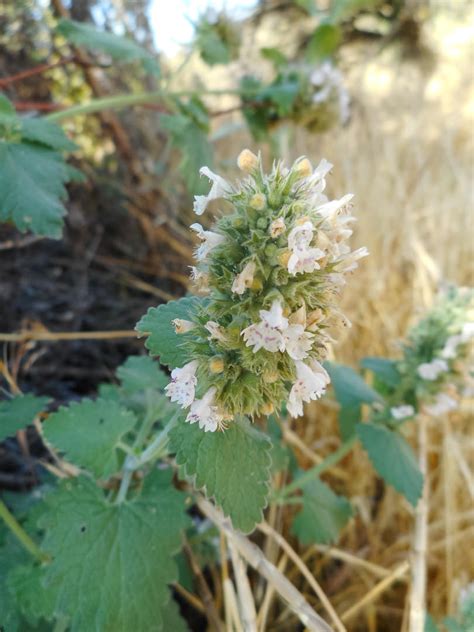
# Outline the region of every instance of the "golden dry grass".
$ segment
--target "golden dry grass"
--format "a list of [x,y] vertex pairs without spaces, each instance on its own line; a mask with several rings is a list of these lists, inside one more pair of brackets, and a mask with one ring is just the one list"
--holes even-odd
[[[442,13],[428,23],[426,33],[429,52],[416,59],[405,59],[393,47],[374,56],[374,48],[354,47],[343,59],[354,104],[351,123],[345,128],[333,130],[322,136],[311,136],[303,130],[292,130],[287,159],[306,153],[315,163],[323,156],[335,165],[329,184],[330,193],[337,196],[354,191],[358,224],[354,240],[356,246],[367,245],[371,254],[354,274],[343,295],[343,310],[353,322],[352,329],[341,332],[341,342],[333,351],[337,361],[355,364],[365,355],[396,356],[397,344],[412,323],[430,306],[439,287],[445,283],[472,284],[473,225],[472,154],[472,33],[468,20]],[[359,512],[343,535],[337,547],[375,565],[374,569],[351,562],[335,562],[331,555],[316,549],[299,550],[349,630],[375,632],[408,631],[409,572],[357,609],[375,586],[409,559],[414,515],[407,503],[390,488],[381,488],[363,451],[359,449],[327,478],[335,490],[352,498]],[[437,618],[455,612],[460,589],[474,579],[474,501],[472,407],[467,401],[461,410],[442,421],[429,421],[429,490],[428,610]],[[290,435],[302,464],[306,467],[339,444],[336,417],[330,402],[313,406],[305,420],[292,423],[296,439]],[[247,143],[256,150],[255,143],[240,137],[220,143],[222,159],[230,159]],[[319,605],[308,585],[288,562],[285,573],[301,587],[312,604]],[[291,620],[275,611],[268,630],[293,629]],[[275,511],[268,516],[273,525],[288,536],[285,516]],[[414,424],[406,431],[416,449]],[[271,548],[276,565],[283,559]]]

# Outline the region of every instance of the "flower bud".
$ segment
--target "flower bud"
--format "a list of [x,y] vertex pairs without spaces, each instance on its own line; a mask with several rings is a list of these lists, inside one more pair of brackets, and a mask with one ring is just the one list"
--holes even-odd
[[286,226],[283,218],[278,218],[271,223],[269,231],[270,232],[270,236],[275,239],[279,236],[286,230]]
[[250,174],[258,167],[259,161],[257,156],[252,152],[248,149],[244,149],[239,155],[237,160],[237,164],[240,170],[246,173]]
[[260,217],[257,221],[256,226],[257,224],[257,228],[264,230],[267,228],[268,224],[268,220],[264,217]]
[[291,256],[291,252],[289,250],[285,250],[279,255],[278,260],[281,266],[285,268],[287,267],[289,260]]
[[190,331],[191,330],[195,327],[195,323],[191,321],[177,318],[171,321],[175,329],[175,333],[178,334],[182,334]]
[[255,210],[262,210],[265,208],[266,204],[266,198],[264,194],[260,193],[255,193],[252,197],[249,202],[251,207]]
[[298,176],[302,178],[310,176],[312,173],[312,166],[310,162],[307,158],[303,158],[297,163],[295,167],[295,171],[298,175]]
[[275,408],[272,402],[266,402],[262,405],[261,409],[261,413],[267,416],[273,413],[275,409]]
[[225,367],[224,362],[222,358],[218,356],[214,356],[209,362],[209,368],[210,372],[214,374],[218,374],[223,372]]

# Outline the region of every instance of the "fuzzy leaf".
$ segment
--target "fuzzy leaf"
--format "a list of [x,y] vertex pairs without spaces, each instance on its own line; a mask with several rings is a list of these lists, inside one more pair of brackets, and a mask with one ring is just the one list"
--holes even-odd
[[72,151],[78,147],[67,137],[62,128],[51,121],[41,118],[23,118],[21,121],[21,133],[23,139],[32,142],[39,143],[53,149],[60,151]]
[[25,142],[0,142],[0,221],[13,221],[17,228],[23,232],[30,230],[36,234],[56,238],[61,237],[63,222],[62,218],[66,212],[62,201],[66,196],[65,183],[71,179],[72,170],[64,161],[59,153],[42,145]]
[[421,496],[423,487],[423,476],[419,469],[413,452],[409,444],[398,432],[392,431],[385,427],[368,423],[357,424],[357,433],[375,469],[382,478],[399,492],[404,495],[414,507]]
[[190,425],[184,422],[179,423],[170,433],[170,450],[176,453],[177,464],[184,466],[184,470],[187,476],[195,476],[195,484],[198,489],[204,488],[208,497],[214,497],[216,502],[231,519],[234,527],[246,533],[251,532],[256,524],[262,519],[262,511],[267,504],[267,500],[271,463],[271,442],[265,435],[253,428],[247,420],[243,419],[231,423],[229,428],[223,432],[205,433],[195,425]]
[[353,513],[351,505],[347,499],[334,493],[322,480],[316,479],[307,483],[302,486],[303,493],[302,498],[303,508],[296,515],[291,529],[303,545],[318,543],[329,543],[336,540],[341,530],[347,523]]
[[35,563],[27,563],[15,566],[8,576],[8,588],[13,595],[21,613],[31,626],[36,625],[41,618],[49,621],[54,618],[54,595],[49,591],[45,589],[42,583],[44,575],[44,567]]
[[379,380],[386,385],[391,387],[395,387],[399,384],[401,377],[399,372],[396,367],[396,362],[390,359],[375,357],[366,357],[361,360],[360,364],[362,368],[367,369],[373,372],[377,378]]
[[154,74],[159,74],[159,64],[152,54],[130,39],[126,37],[116,35],[113,33],[99,30],[92,24],[65,19],[61,19],[56,30],[69,42],[75,45],[82,46],[92,51],[100,51],[109,55],[114,59],[119,61],[128,62],[136,60],[142,61],[144,66],[145,70]]
[[117,370],[117,375],[121,382],[125,392],[130,394],[148,389],[163,389],[169,381],[168,377],[159,367],[157,363],[148,356],[130,356]]
[[186,334],[176,334],[171,321],[177,318],[191,319],[201,300],[195,297],[186,297],[176,301],[172,301],[154,308],[149,309],[136,326],[136,330],[141,334],[149,334],[144,344],[152,356],[159,356],[160,363],[173,367],[181,367],[188,361],[188,357],[181,344],[186,338]]
[[53,562],[45,568],[45,587],[55,595],[56,611],[63,612],[71,617],[70,632],[82,632],[86,630],[107,630],[121,632],[130,630],[165,631],[162,613],[170,598],[168,584],[177,580],[178,570],[173,557],[181,546],[181,532],[188,524],[182,494],[173,488],[171,471],[155,470],[146,478],[141,495],[120,505],[107,502],[102,491],[87,477],[61,483],[60,488],[47,498],[48,510],[40,519],[39,526],[45,530],[43,549],[51,555]]
[[48,397],[37,397],[31,394],[19,396],[9,400],[0,402],[0,442],[6,438],[14,435],[17,431],[25,428],[32,423],[35,417],[41,412],[45,410],[50,400]]
[[350,367],[328,362],[324,364],[330,376],[336,399],[340,405],[339,420],[339,425],[342,437],[345,440],[351,437],[355,432],[357,423],[361,418],[361,404],[366,403],[371,403],[375,401],[382,401],[378,393],[365,383],[361,376]]
[[49,417],[43,426],[43,432],[46,440],[56,448],[65,453],[66,457],[76,464],[89,470],[98,478],[107,478],[119,469],[119,462],[117,452],[117,445],[121,438],[135,426],[136,419],[133,413],[123,408],[115,401],[99,399],[95,401],[84,399],[79,403],[73,403],[68,407],[63,407]]

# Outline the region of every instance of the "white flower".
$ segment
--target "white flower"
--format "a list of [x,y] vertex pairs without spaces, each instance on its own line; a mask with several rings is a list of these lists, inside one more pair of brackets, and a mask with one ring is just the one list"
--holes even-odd
[[204,260],[210,251],[217,246],[225,242],[225,237],[217,233],[203,229],[202,225],[198,223],[194,223],[189,227],[195,231],[202,242],[196,251],[196,257],[198,261]]
[[175,333],[180,334],[186,333],[192,330],[196,325],[191,321],[177,318],[171,321],[175,329]]
[[295,360],[301,360],[307,357],[308,352],[311,348],[314,334],[305,331],[304,326],[300,324],[290,324],[283,333],[285,344],[285,349],[289,356]]
[[462,334],[457,334],[447,338],[444,348],[441,352],[441,357],[447,359],[452,359],[456,357],[457,353],[457,348],[462,342]]
[[226,339],[224,328],[215,321],[209,321],[205,324],[205,328],[210,332],[209,340],[215,339],[224,342]]
[[288,320],[283,315],[282,307],[280,302],[275,300],[272,305],[270,310],[260,310],[259,314],[261,319],[259,323],[253,324],[246,328],[241,333],[244,337],[247,346],[253,346],[253,352],[256,353],[259,349],[263,348],[271,352],[284,351],[285,347],[285,340],[282,333],[288,326]]
[[474,322],[464,323],[461,334],[462,342],[465,343],[469,342],[473,337],[474,339]]
[[328,202],[322,205],[317,208],[317,213],[323,217],[327,219],[333,218],[341,209],[345,208],[352,199],[354,197],[353,194],[347,194],[339,199]]
[[287,408],[292,417],[297,417],[303,415],[303,403],[318,399],[325,393],[326,388],[330,381],[329,375],[319,362],[313,359],[308,363],[304,363],[300,361],[295,362],[297,378],[293,385],[289,396]]
[[200,175],[206,176],[212,183],[211,190],[207,196],[201,195],[194,196],[194,212],[198,215],[202,215],[208,205],[212,200],[221,198],[232,191],[230,184],[225,179],[218,175],[213,173],[208,167],[205,166],[200,169]]
[[437,379],[440,374],[448,370],[448,366],[445,360],[441,359],[435,359],[428,363],[423,363],[418,366],[417,371],[418,375],[423,379],[432,381]]
[[247,263],[242,271],[235,278],[231,288],[232,292],[241,295],[252,285],[256,268],[256,264],[252,261]]
[[392,407],[390,410],[391,414],[394,419],[399,420],[405,419],[413,416],[415,413],[413,406],[409,405],[401,405],[397,407]]
[[270,234],[270,236],[274,239],[276,238],[280,235],[286,230],[286,226],[283,218],[279,218],[271,222],[269,230]]
[[165,388],[167,396],[174,402],[178,402],[182,408],[186,408],[192,404],[195,396],[195,388],[197,381],[196,375],[195,374],[199,363],[195,360],[182,367],[173,369],[171,376],[171,381]]
[[456,400],[445,393],[438,393],[433,404],[424,406],[424,411],[433,416],[440,416],[446,414],[451,411],[456,409],[459,406]]
[[361,247],[354,251],[339,257],[339,259],[342,263],[341,271],[345,273],[350,272],[354,270],[358,267],[358,260],[365,257],[369,255],[369,252],[366,247]]
[[288,261],[287,267],[290,274],[295,275],[299,273],[312,272],[320,267],[316,260],[324,258],[324,252],[318,248],[313,248],[309,246],[313,238],[314,226],[309,220],[295,227],[290,231],[288,238],[288,246],[291,252],[291,255]]
[[216,388],[212,386],[201,399],[197,399],[192,403],[190,411],[186,418],[186,421],[192,424],[197,422],[200,429],[204,429],[205,432],[213,432],[219,427],[222,422],[224,417],[215,404],[215,398]]

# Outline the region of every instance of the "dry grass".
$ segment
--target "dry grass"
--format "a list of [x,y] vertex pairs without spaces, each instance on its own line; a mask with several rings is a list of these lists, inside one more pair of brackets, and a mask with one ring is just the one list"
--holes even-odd
[[[358,224],[355,243],[368,246],[371,256],[362,262],[342,297],[344,310],[353,322],[353,328],[341,333],[342,341],[333,351],[338,361],[355,364],[365,355],[397,355],[397,343],[410,325],[430,305],[439,286],[445,283],[472,284],[473,225],[472,148],[472,47],[468,22],[441,13],[427,25],[429,51],[417,59],[404,59],[393,47],[374,57],[374,48],[353,48],[344,60],[354,101],[352,121],[347,128],[312,137],[302,130],[291,130],[289,160],[305,153],[315,161],[324,156],[336,165],[328,186],[333,195],[354,191]],[[343,535],[337,547],[375,566],[339,559],[317,547],[299,550],[349,631],[408,631],[409,572],[393,583],[388,577],[409,559],[414,513],[400,495],[378,483],[363,451],[359,448],[343,462],[343,475],[326,477],[334,489],[351,497],[359,512]],[[463,410],[442,421],[431,420],[428,427],[429,509],[428,580],[428,609],[437,619],[456,610],[459,589],[473,579],[474,560],[473,463],[472,407],[465,402]],[[291,424],[303,445],[295,450],[306,467],[339,444],[336,417],[329,401],[311,407],[305,420]],[[282,552],[270,547],[273,563],[286,566],[286,573],[317,609],[318,604],[307,583]],[[289,613],[271,609],[267,630],[296,629]],[[222,160],[230,160],[249,141],[240,135],[219,144]],[[272,526],[288,537],[286,516],[275,510],[268,515]],[[416,448],[416,428],[408,428],[408,436]],[[370,592],[381,581],[383,590]]]

